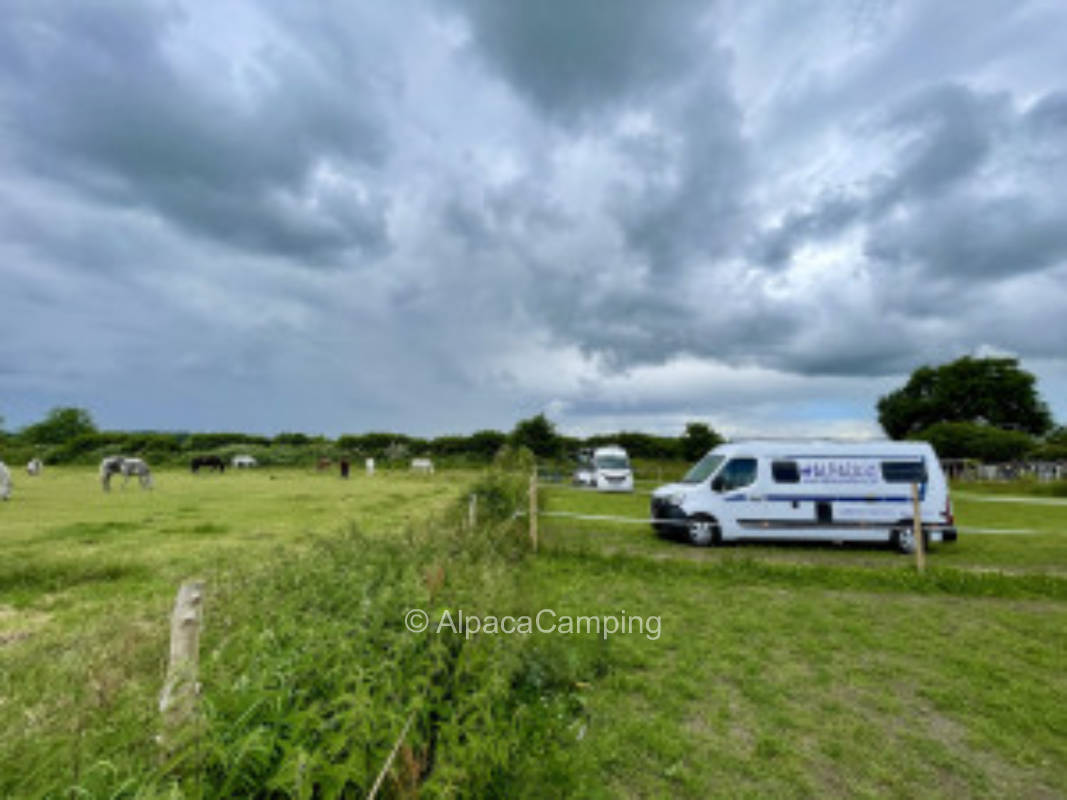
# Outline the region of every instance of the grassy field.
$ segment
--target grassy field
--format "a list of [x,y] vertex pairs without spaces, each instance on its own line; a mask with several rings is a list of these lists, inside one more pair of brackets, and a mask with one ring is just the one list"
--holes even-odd
[[[887,548],[859,547],[738,545],[707,549],[658,539],[645,526],[554,519],[542,522],[544,549],[532,570],[530,594],[542,596],[565,587],[556,602],[592,613],[661,614],[663,634],[655,643],[635,636],[613,638],[610,661],[621,664],[590,692],[585,747],[590,773],[607,782],[583,787],[596,794],[742,797],[881,796],[1062,797],[1067,781],[1067,675],[1067,507],[983,502],[979,497],[954,501],[961,528],[1027,528],[1038,534],[962,534],[958,542],[932,548],[927,576],[915,575],[912,559]],[[646,518],[647,495],[605,495],[560,487],[545,490],[548,509]]]
[[86,602],[170,592],[182,578],[194,573],[210,575],[226,571],[231,565],[263,558],[280,548],[301,547],[354,524],[369,535],[389,535],[446,507],[472,478],[473,472],[449,472],[434,478],[380,472],[372,477],[359,472],[342,481],[335,471],[316,472],[290,469],[232,471],[194,475],[185,470],[162,471],[154,476],[155,489],[144,491],[133,480],[124,488],[117,478],[110,493],[103,493],[93,469],[52,467],[39,477],[16,476],[16,500],[0,506],[3,558],[0,562],[0,592],[10,607],[33,606],[53,613],[72,607],[80,615]]
[[[259,471],[218,476],[163,472],[150,493],[132,486],[103,495],[90,470],[72,468],[19,479],[14,500],[0,507],[0,797],[364,797],[406,721],[411,725],[382,789],[383,796],[780,797],[1063,797],[1067,781],[1067,506],[984,501],[985,493],[955,499],[961,539],[932,549],[927,575],[916,575],[911,559],[882,548],[736,546],[703,550],[656,538],[646,526],[542,518],[540,553],[529,553],[522,520],[507,521],[511,510],[523,506],[522,479],[457,471],[424,478]],[[201,670],[203,710],[182,756],[164,760],[154,740],[168,634],[166,622],[177,583],[193,574],[209,581]],[[492,615],[658,619],[657,633],[412,634],[402,624],[410,608],[487,617]],[[609,496],[557,487],[542,488],[543,508],[643,518],[647,515],[647,495]],[[480,494],[481,525],[469,531],[462,520],[472,483]],[[966,534],[971,527],[1032,530],[1027,534]]]

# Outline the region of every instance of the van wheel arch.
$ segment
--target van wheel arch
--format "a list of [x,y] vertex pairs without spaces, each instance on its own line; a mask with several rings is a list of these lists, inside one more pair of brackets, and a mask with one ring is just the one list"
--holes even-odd
[[686,534],[688,542],[695,546],[719,546],[722,542],[721,527],[714,517],[705,513],[699,513],[689,516],[686,527]]

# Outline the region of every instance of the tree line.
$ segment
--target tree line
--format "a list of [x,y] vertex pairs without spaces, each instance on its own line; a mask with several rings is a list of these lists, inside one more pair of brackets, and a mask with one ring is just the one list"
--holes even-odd
[[40,455],[49,463],[88,463],[105,455],[121,453],[141,456],[158,463],[182,461],[194,455],[210,452],[228,456],[247,451],[265,463],[284,465],[304,462],[309,457],[370,457],[387,462],[403,460],[411,456],[426,456],[468,463],[488,463],[504,444],[529,448],[537,457],[547,460],[569,460],[581,450],[613,442],[626,448],[633,458],[694,461],[724,439],[707,424],[691,421],[682,435],[674,437],[627,431],[583,438],[560,435],[544,413],[518,422],[510,432],[487,429],[468,434],[424,438],[396,432],[373,432],[341,435],[335,438],[286,431],[270,437],[234,432],[99,431],[88,410],[74,407],[52,408],[45,418],[16,432],[0,432],[5,458],[13,462]]

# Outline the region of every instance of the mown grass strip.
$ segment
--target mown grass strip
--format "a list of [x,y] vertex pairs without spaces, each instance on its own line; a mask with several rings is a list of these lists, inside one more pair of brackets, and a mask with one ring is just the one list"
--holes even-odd
[[545,557],[592,562],[614,571],[638,572],[650,579],[669,579],[681,572],[725,584],[764,584],[796,588],[945,595],[1011,599],[1043,599],[1067,601],[1067,578],[1043,574],[1011,574],[993,571],[979,571],[930,566],[923,575],[909,568],[883,569],[826,565],[774,563],[742,556],[728,556],[715,561],[696,562],[682,558],[662,558],[640,553],[615,552],[606,553],[588,542],[576,546],[554,545],[546,548]]

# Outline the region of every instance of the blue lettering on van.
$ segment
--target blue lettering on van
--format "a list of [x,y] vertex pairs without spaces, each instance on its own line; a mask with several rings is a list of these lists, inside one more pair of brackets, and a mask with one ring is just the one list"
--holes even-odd
[[868,460],[820,460],[799,464],[799,470],[802,483],[878,483],[880,478],[878,463]]

